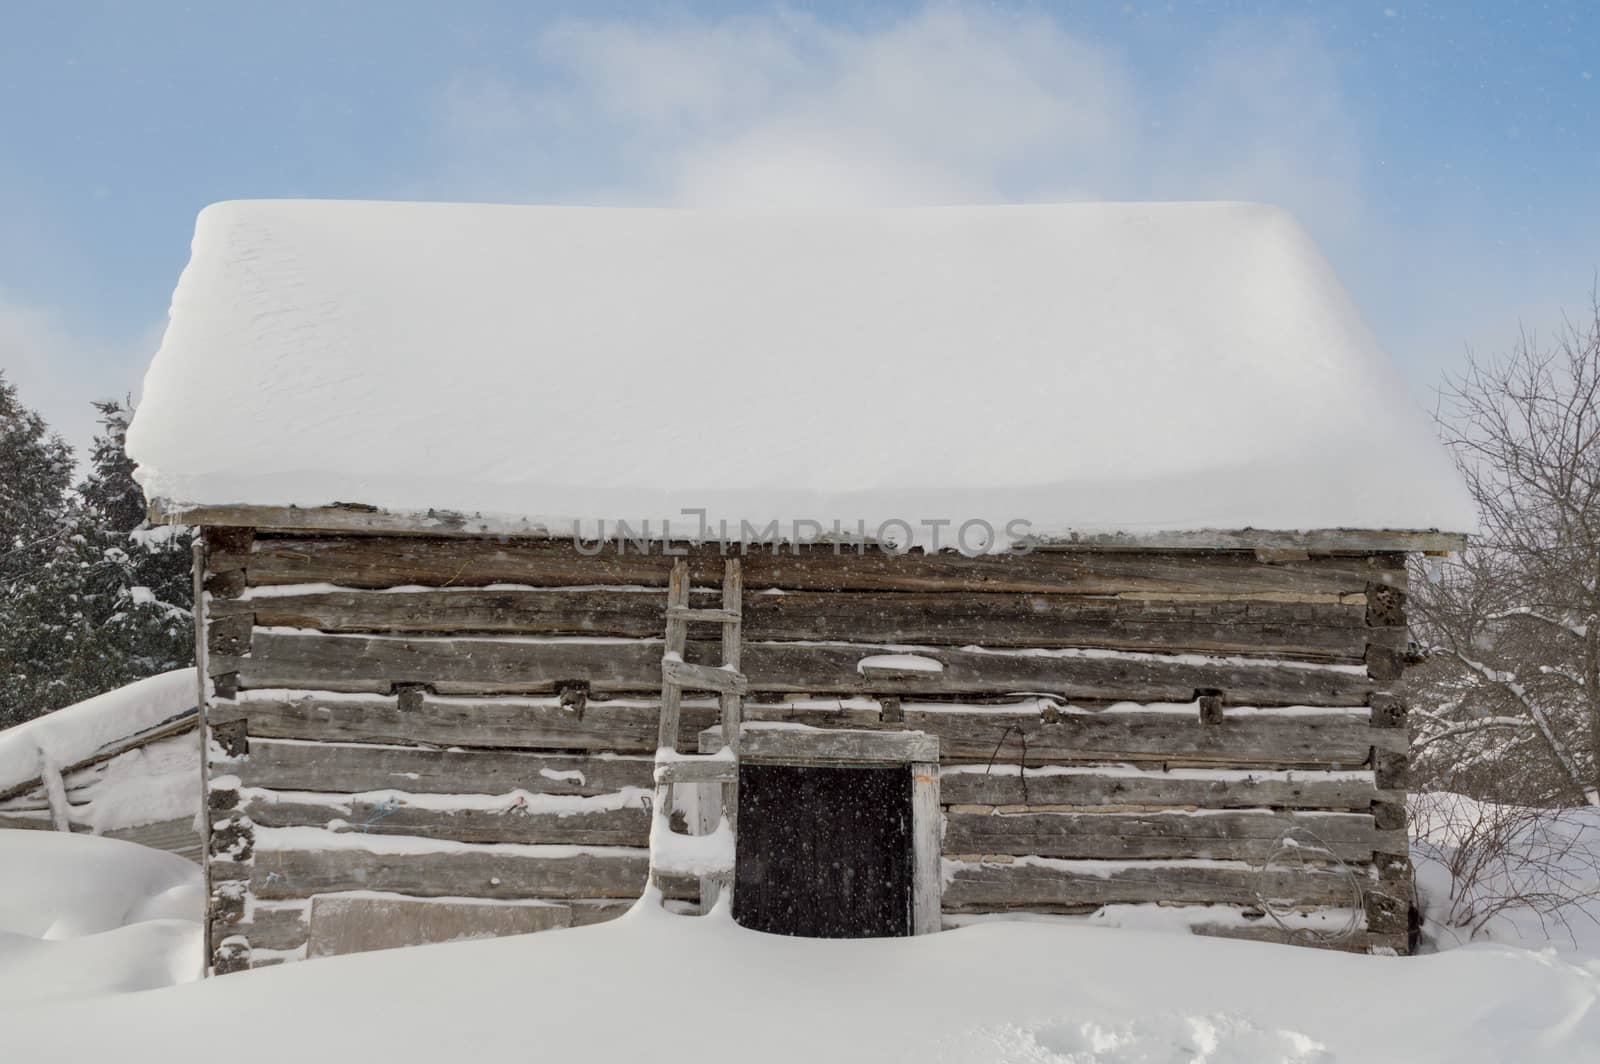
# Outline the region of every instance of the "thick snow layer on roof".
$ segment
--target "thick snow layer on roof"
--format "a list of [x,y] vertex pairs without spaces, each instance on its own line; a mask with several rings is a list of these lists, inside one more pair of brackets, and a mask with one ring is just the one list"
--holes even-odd
[[907,522],[1025,519],[1031,532],[1330,528],[1471,530],[1474,513],[1444,453],[1328,264],[1289,214],[1252,204],[1113,204],[832,211],[708,211],[306,201],[220,203],[204,210],[128,440],[147,493],[173,504],[321,505],[339,501],[402,511],[444,509],[546,522],[676,517],[689,507],[732,521]]

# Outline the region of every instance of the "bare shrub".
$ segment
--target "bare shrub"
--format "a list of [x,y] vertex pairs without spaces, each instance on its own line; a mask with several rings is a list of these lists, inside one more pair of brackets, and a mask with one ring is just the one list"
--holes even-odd
[[1591,809],[1553,808],[1484,801],[1445,791],[1415,793],[1407,800],[1424,940],[1437,948],[1482,938],[1520,940],[1576,939],[1582,925],[1600,926],[1600,819]]
[[1437,423],[1480,513],[1481,531],[1462,555],[1413,574],[1410,609],[1413,633],[1433,660],[1411,678],[1418,775],[1424,786],[1455,790],[1464,784],[1477,796],[1501,800],[1508,781],[1518,784],[1520,805],[1600,805],[1600,471],[1600,304],[1598,297],[1580,322],[1567,322],[1547,343],[1525,334],[1512,352],[1491,359],[1470,358],[1462,374],[1446,379]]

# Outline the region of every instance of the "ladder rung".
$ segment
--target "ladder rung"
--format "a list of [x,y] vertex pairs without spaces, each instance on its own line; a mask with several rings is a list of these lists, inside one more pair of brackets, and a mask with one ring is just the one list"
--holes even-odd
[[719,757],[709,757],[699,758],[692,757],[658,763],[655,768],[655,783],[662,784],[733,783],[738,781],[738,766],[735,761]]
[[740,623],[741,617],[739,611],[719,608],[699,608],[679,606],[669,606],[667,612],[668,619],[678,619],[686,622],[729,623]]
[[666,681],[688,689],[743,694],[747,689],[747,680],[743,674],[729,669],[693,664],[668,658],[663,660],[663,676]]
[[708,860],[703,857],[697,857],[679,860],[669,856],[659,859],[651,868],[652,875],[656,877],[690,876],[717,880],[725,884],[731,882],[734,871],[727,858],[716,861]]

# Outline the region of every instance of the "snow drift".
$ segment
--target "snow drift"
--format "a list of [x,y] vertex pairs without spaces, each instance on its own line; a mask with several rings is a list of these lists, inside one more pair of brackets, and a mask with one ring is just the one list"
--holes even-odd
[[236,1062],[385,1060],[397,1064],[427,1064],[464,1059],[718,1062],[904,1061],[996,1064],[1159,1061],[1450,1062],[1537,1060],[1550,1064],[1591,1061],[1600,1037],[1598,972],[1554,957],[1493,945],[1424,958],[1365,957],[1242,942],[1032,923],[991,924],[911,939],[831,941],[786,938],[657,911],[639,911],[610,924],[511,938],[342,957],[233,975],[158,993],[0,1013],[0,1049],[33,1063],[111,1058],[127,1064],[178,1064],[213,1060],[220,1046]]
[[[0,830],[0,1008],[54,998],[153,988],[199,978],[203,951],[200,922],[205,907],[199,866],[175,855],[117,840],[52,831]],[[8,1051],[9,1022],[0,1021],[0,1058],[13,1059]]]

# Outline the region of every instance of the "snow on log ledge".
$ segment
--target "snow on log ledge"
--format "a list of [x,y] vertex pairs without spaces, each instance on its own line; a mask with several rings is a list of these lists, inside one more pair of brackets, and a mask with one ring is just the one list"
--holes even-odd
[[1472,509],[1448,461],[1327,262],[1285,211],[1249,203],[1122,204],[781,212],[293,201],[219,203],[203,211],[128,441],[148,495],[170,506],[362,504],[392,511],[450,510],[532,522],[569,535],[574,521],[675,518],[674,531],[695,531],[688,507],[731,522],[911,523],[914,541],[928,545],[927,522],[987,521],[999,532],[1019,518],[1033,534],[1259,529],[1472,530]]

